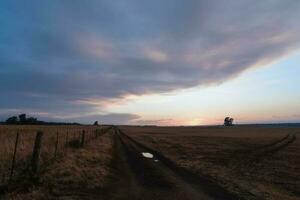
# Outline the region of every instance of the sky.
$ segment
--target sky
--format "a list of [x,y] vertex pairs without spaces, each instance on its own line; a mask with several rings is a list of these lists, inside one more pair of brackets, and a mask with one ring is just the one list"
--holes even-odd
[[9,0],[1,0],[0,5],[0,121],[10,116],[25,113],[43,120],[89,123],[97,120],[101,123],[119,124],[192,125],[221,124],[226,116],[234,117],[236,123],[265,123],[300,122],[300,80],[298,76],[300,72],[300,0],[164,0],[125,0],[121,1],[99,0],[82,1],[78,0],[29,0],[25,1]]

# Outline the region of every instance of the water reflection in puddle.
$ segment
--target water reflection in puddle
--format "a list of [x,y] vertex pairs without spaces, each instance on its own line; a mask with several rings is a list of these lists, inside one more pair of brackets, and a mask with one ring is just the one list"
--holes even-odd
[[143,152],[142,155],[147,158],[153,158],[154,157],[153,154],[147,152]]
[[154,161],[154,162],[158,162],[159,160],[158,159],[154,159],[154,155],[148,152],[142,152],[143,157],[152,159],[153,157]]

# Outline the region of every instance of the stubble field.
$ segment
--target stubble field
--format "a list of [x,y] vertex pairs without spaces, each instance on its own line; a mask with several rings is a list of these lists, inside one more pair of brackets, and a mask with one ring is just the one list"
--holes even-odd
[[[197,199],[201,197],[209,199],[221,199],[213,194],[219,192],[229,199],[300,199],[300,128],[283,126],[249,126],[226,127],[221,126],[203,127],[187,127],[121,126],[117,127],[71,126],[0,126],[0,136],[2,145],[0,146],[2,183],[10,185],[5,191],[2,199],[137,199],[142,198],[170,199],[181,195],[189,199]],[[41,166],[44,165],[37,181],[28,180],[24,182],[24,166],[28,166],[32,153],[32,149],[37,129],[44,132],[41,154]],[[16,156],[16,164],[12,182],[9,179],[17,130],[21,133]],[[83,129],[85,133],[85,145],[78,147],[69,146],[71,140],[81,140]],[[146,150],[154,155],[154,160],[146,159],[140,154]],[[194,174],[194,179],[200,178],[207,181],[197,183],[190,176]],[[188,171],[188,175],[182,173],[181,169]],[[55,150],[57,145],[57,154],[54,160]]]
[[247,126],[225,127],[218,127],[122,127],[122,130],[136,140],[160,152],[167,157],[174,161],[180,166],[200,175],[206,176],[218,183],[228,190],[237,194],[241,197],[248,199],[300,199],[300,128],[296,128],[268,126]]

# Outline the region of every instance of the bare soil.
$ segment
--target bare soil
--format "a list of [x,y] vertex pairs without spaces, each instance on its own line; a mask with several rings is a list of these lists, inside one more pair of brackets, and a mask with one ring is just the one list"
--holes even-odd
[[[189,200],[208,199],[238,199],[238,197],[231,194],[224,190],[219,186],[205,178],[184,171],[176,166],[177,165],[157,152],[135,141],[117,128],[116,127],[114,138],[115,143],[114,147],[116,155],[112,165],[114,169],[114,173],[111,177],[109,186],[106,190],[106,194],[103,199],[118,199],[127,200],[143,199],[148,200],[157,199],[161,200],[174,199],[185,199]],[[152,153],[154,156],[152,159],[143,157],[142,152]]]

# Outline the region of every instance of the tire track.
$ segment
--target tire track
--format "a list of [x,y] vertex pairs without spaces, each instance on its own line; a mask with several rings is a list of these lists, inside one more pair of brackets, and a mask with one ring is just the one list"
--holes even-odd
[[233,169],[238,170],[240,170],[245,168],[252,169],[249,171],[260,170],[258,169],[257,168],[257,164],[261,162],[279,151],[285,148],[296,140],[296,136],[293,134],[288,134],[282,138],[269,144],[267,144],[253,150],[249,150],[241,153],[236,156],[232,165],[234,165]]
[[[238,199],[237,197],[229,193],[219,186],[208,179],[194,174],[179,167],[170,160],[158,152],[147,147],[131,138],[116,127],[114,127],[114,147],[115,151],[114,154],[115,158],[111,165],[114,173],[114,177],[111,177],[110,186],[107,190],[105,197],[105,199],[128,199],[132,200],[139,199],[147,200],[158,199],[164,200],[171,199],[197,200],[202,199]],[[154,159],[144,158],[141,153],[143,152],[148,152],[154,155]],[[112,190],[117,190],[117,192],[111,193]]]
[[284,148],[296,140],[296,136],[293,134],[288,134],[288,135],[279,140],[272,143],[268,145],[263,146],[252,153],[257,154],[263,154],[274,153]]
[[293,134],[289,134],[284,137],[276,141],[269,144],[265,145],[253,150],[246,152],[243,153],[248,155],[245,157],[249,159],[251,160],[256,159],[254,160],[259,160],[266,157],[271,155],[283,149],[296,140],[296,136]]

